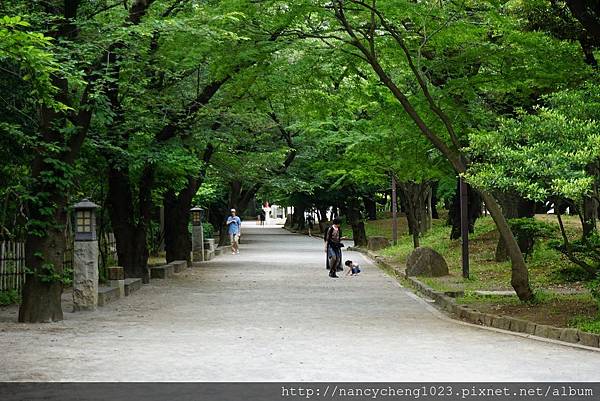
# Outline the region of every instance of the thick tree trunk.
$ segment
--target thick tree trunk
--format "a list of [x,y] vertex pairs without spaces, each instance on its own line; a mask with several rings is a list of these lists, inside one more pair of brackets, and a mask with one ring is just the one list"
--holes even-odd
[[299,230],[303,230],[305,227],[305,216],[304,216],[306,208],[305,205],[295,205],[294,210],[294,212],[292,216],[292,227],[294,227],[298,229]]
[[[41,238],[28,235],[25,246],[26,266],[36,274],[28,274],[22,291],[22,302],[19,308],[18,321],[32,323],[53,322],[63,320],[63,312],[61,306],[61,297],[63,286],[62,281],[56,280],[46,282],[40,276],[52,273],[43,267],[48,263],[52,265],[54,273],[62,275],[64,258],[66,247],[65,234],[59,230],[48,230],[47,236]],[[43,258],[38,257],[41,253]]]
[[147,265],[149,253],[146,243],[146,230],[138,227],[134,227],[123,224],[119,224],[115,227],[113,223],[113,227],[119,263],[124,269],[126,278],[142,278],[144,283],[149,283],[149,271]]
[[410,182],[400,182],[398,185],[402,193],[401,199],[404,204],[409,231],[413,238],[413,244],[416,249],[420,244],[419,239],[421,235],[431,228],[431,223],[429,206],[431,187],[429,182],[418,183]]
[[376,220],[377,218],[377,204],[374,198],[374,196],[370,195],[364,195],[363,198],[365,209],[368,220]]
[[178,196],[171,190],[166,193],[163,201],[165,217],[165,243],[166,259],[167,263],[177,260],[185,260],[191,265],[191,256],[192,247],[191,236],[188,229],[188,225],[190,217],[191,199],[187,197]]
[[[504,217],[508,220],[514,218],[534,217],[535,213],[535,202],[525,199],[514,193],[504,193],[496,195],[501,206]],[[495,260],[499,262],[505,261],[509,259],[508,253],[503,239],[499,238],[495,254]],[[523,250],[527,249],[528,243],[527,245],[528,238],[518,238],[519,248]]]
[[138,213],[135,212],[132,192],[128,172],[111,167],[109,171],[107,202],[112,225],[114,232],[119,263],[124,269],[126,278],[142,278],[145,283],[149,282],[149,272],[147,266],[147,262],[149,254],[147,246],[147,227],[151,212],[151,194],[153,175],[152,169],[146,166],[140,183],[138,205]]
[[202,166],[195,176],[189,176],[186,185],[177,195],[173,189],[166,192],[163,202],[164,207],[165,229],[165,243],[166,259],[168,263],[175,260],[186,260],[190,267],[191,261],[192,242],[191,235],[188,229],[188,224],[190,220],[190,210],[192,206],[193,199],[204,180],[206,173],[206,169],[211,159],[214,152],[214,147],[209,143],[205,148],[202,159],[203,163]]
[[[452,226],[450,237],[450,239],[454,240],[461,237],[460,208],[460,193],[459,189],[460,183],[457,178],[457,184],[456,191],[451,201],[448,217],[448,224]],[[467,204],[468,210],[469,233],[473,233],[476,220],[481,216],[482,202],[480,194],[469,185],[467,183],[467,196],[468,200]]]
[[357,198],[353,198],[349,201],[346,213],[348,222],[351,226],[353,234],[354,245],[358,247],[366,247],[368,242],[364,222],[361,221],[361,215],[359,207],[359,201]]
[[518,296],[520,300],[526,301],[534,298],[534,294],[529,285],[528,270],[522,253],[514,237],[498,203],[491,194],[485,192],[481,192],[482,197],[490,214],[494,220],[502,238],[504,239],[508,254],[511,261],[511,284]]

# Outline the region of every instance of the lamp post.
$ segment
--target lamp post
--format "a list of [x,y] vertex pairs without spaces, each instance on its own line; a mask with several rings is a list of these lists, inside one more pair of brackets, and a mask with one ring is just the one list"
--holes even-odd
[[467,183],[462,175],[459,179],[459,185],[460,215],[462,258],[462,274],[464,278],[469,278],[469,232],[468,209],[468,192]]
[[[192,226],[192,249],[193,255],[194,257],[198,251],[200,251],[201,255],[200,261],[205,261],[204,248],[204,238],[202,221],[204,213],[204,209],[196,206],[190,210]],[[192,259],[196,259],[195,257]]]
[[73,307],[74,311],[88,310],[96,310],[98,299],[98,243],[96,233],[96,210],[99,206],[87,199],[84,199],[73,206],[75,224],[73,274]]
[[397,245],[398,233],[397,205],[397,185],[395,175],[393,172],[391,176],[392,208],[392,237],[393,245]]

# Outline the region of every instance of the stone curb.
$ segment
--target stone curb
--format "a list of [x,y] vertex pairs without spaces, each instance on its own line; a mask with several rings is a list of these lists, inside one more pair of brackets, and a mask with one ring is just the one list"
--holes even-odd
[[527,334],[567,343],[581,345],[589,347],[600,348],[600,334],[585,332],[572,328],[560,328],[508,316],[500,316],[475,310],[466,305],[456,304],[455,300],[444,293],[433,289],[414,277],[407,277],[404,271],[397,266],[390,265],[383,257],[369,251],[351,246],[348,250],[359,252],[367,256],[378,265],[393,272],[406,281],[416,290],[434,301],[438,308],[448,313],[454,318],[474,324],[515,332]]

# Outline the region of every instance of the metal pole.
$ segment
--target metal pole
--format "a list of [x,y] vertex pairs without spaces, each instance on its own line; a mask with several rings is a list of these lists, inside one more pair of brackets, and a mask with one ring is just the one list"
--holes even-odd
[[397,212],[397,196],[396,181],[395,176],[393,173],[391,178],[392,196],[392,235],[393,245],[397,245],[398,235]]
[[461,230],[462,252],[462,273],[464,278],[469,278],[469,240],[468,236],[469,234],[468,211],[468,198],[467,185],[463,177],[460,177],[460,210]]

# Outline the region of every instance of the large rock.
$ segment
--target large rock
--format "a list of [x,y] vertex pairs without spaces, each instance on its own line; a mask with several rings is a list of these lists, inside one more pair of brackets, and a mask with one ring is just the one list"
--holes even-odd
[[427,247],[418,247],[409,256],[406,265],[406,276],[416,276],[437,277],[447,275],[449,275],[447,263],[441,255],[432,249]]
[[389,246],[390,244],[389,240],[384,237],[380,236],[373,236],[368,238],[368,242],[367,247],[370,250],[376,251],[385,248]]

